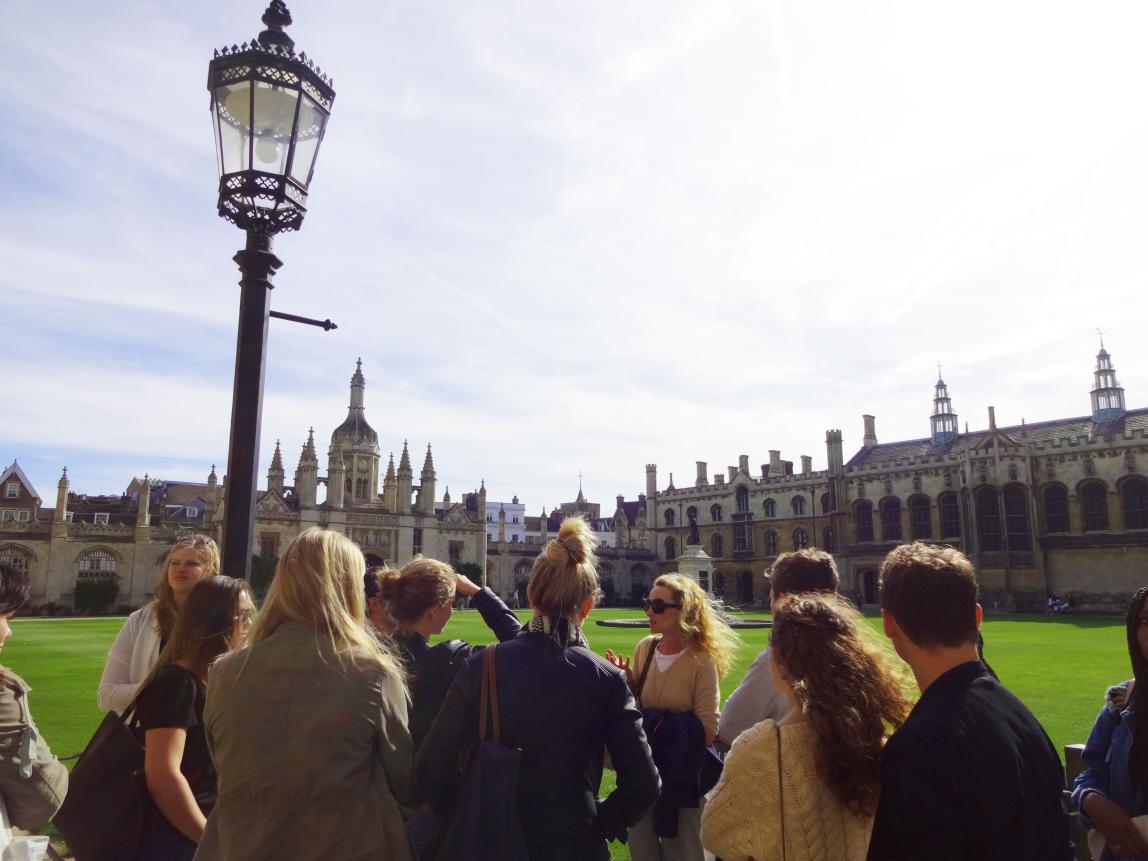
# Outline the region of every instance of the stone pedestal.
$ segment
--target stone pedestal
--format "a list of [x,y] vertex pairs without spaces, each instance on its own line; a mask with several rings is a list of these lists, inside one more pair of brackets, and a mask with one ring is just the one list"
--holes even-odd
[[707,594],[712,594],[713,560],[705,551],[701,545],[687,545],[683,553],[676,560],[678,573],[695,580]]

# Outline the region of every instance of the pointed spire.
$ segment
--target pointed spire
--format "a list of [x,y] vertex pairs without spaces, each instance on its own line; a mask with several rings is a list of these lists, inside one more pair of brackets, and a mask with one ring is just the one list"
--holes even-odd
[[317,464],[318,462],[314,439],[314,430],[312,426],[309,430],[308,437],[303,447],[301,457],[301,461],[312,462]]
[[449,486],[446,487],[443,499],[443,508],[446,509],[450,508],[451,504],[451,499],[449,491]]
[[391,452],[389,458],[388,466],[386,471],[384,480],[387,482],[394,482],[396,478],[394,458],[393,452]]
[[66,465],[63,469],[61,477],[58,484],[59,487],[67,488],[69,485],[69,481],[67,473],[67,469]]
[[218,478],[216,472],[216,466],[213,462],[208,478],[208,484],[213,485],[218,482]]
[[414,474],[411,465],[407,441],[405,439],[397,474],[400,477],[410,477]]
[[433,479],[435,475],[432,453],[430,444],[428,442],[427,450],[422,469],[421,476],[423,480]]
[[283,472],[284,469],[283,464],[281,450],[281,444],[279,439],[277,439],[273,456],[270,468],[273,471]]

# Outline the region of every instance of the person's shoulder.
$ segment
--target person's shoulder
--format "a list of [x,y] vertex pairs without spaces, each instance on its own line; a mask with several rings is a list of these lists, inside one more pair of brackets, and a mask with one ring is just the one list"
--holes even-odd
[[625,676],[624,672],[612,664],[603,656],[584,646],[579,646],[568,650],[569,654],[579,663],[606,679],[616,679],[625,684]]
[[1131,698],[1135,683],[1134,679],[1108,687],[1105,696],[1105,708],[1110,714],[1118,715],[1131,705]]

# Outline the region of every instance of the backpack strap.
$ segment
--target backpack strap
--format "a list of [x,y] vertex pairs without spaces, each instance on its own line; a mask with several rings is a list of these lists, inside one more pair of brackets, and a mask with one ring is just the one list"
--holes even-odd
[[662,639],[660,636],[655,638],[647,654],[644,664],[634,691],[635,698],[640,706],[641,698],[641,694],[654,657],[655,652]]

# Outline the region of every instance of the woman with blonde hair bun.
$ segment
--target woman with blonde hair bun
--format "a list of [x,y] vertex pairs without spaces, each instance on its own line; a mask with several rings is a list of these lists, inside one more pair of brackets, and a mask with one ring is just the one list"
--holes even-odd
[[730,861],[751,858],[761,861],[863,861],[866,857],[880,789],[880,758],[885,739],[909,716],[908,674],[849,601],[833,593],[801,593],[787,596],[774,606],[769,655],[775,684],[791,709],[779,722],[768,718],[739,735],[727,756],[721,779],[706,805],[702,820],[702,838],[707,849]]
[[663,785],[662,795],[654,809],[629,832],[630,854],[635,861],[659,861],[663,858],[702,860],[703,856],[700,832],[701,796],[708,787],[701,785],[701,768],[718,730],[719,681],[728,671],[740,642],[697,582],[676,572],[659,576],[644,603],[651,634],[636,645],[634,659],[607,651],[607,659],[626,673],[644,715]]
[[[605,861],[611,856],[606,841],[621,838],[657,799],[658,779],[641,726],[641,718],[622,673],[590,650],[581,628],[597,599],[598,585],[593,533],[583,518],[568,518],[535,560],[526,594],[535,615],[513,641],[494,647],[502,744],[522,751],[515,804],[529,857],[535,861]],[[437,813],[446,814],[456,801],[455,769],[461,752],[476,741],[483,661],[471,660],[457,674],[415,761],[419,784]],[[601,802],[598,797],[605,753],[609,753],[617,778],[615,790]]]
[[[445,563],[419,555],[399,569],[378,570],[380,606],[398,626],[391,637],[406,667],[411,694],[409,722],[414,747],[417,752],[435,717],[457,672],[468,659],[485,649],[456,639],[439,641],[432,646],[429,639],[442,633],[452,616],[456,592],[467,596],[500,642],[513,639],[521,628],[519,620],[491,589],[480,587]],[[436,832],[437,818],[427,810],[419,810],[408,820],[407,828],[418,855],[423,858],[429,851]]]
[[402,664],[365,625],[364,559],[358,547],[342,534],[313,527],[300,535],[286,548],[246,647],[223,658],[210,673],[204,722],[218,772],[218,798],[196,857],[202,861],[242,858],[246,861],[384,857],[406,861],[413,859],[399,804],[408,797],[412,748],[407,723],[407,698]]

